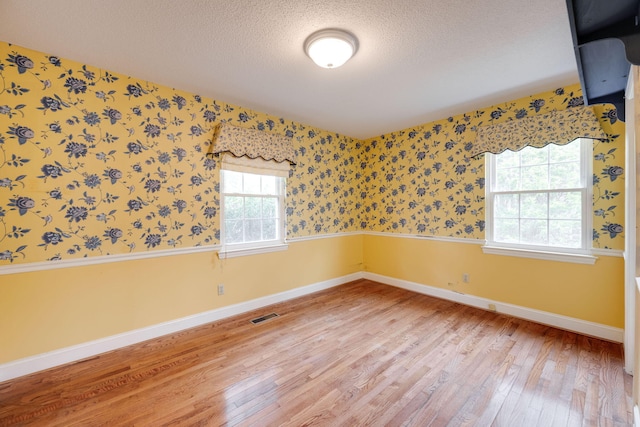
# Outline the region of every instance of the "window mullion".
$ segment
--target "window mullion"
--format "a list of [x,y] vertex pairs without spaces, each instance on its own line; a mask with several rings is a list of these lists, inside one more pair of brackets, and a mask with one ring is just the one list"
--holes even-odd
[[500,191],[492,192],[497,195],[508,194],[527,194],[548,193],[552,193],[575,192],[579,192],[584,191],[584,188],[576,187],[570,188],[555,189],[525,190],[520,190]]
[[275,194],[271,194],[251,193],[233,193],[229,192],[231,193],[226,193],[224,194],[228,196],[245,197],[262,197],[260,198],[269,197],[276,198],[279,196]]

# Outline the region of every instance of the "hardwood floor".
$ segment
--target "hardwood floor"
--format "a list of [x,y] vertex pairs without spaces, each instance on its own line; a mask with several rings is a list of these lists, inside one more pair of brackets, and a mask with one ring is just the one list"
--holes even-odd
[[[623,372],[622,345],[592,338],[363,280],[273,306],[112,352],[82,361],[0,384],[0,425],[92,426],[97,425],[197,425],[288,426],[317,425],[340,426],[632,426],[631,401],[631,377]],[[274,311],[280,315],[255,326],[248,320]]]

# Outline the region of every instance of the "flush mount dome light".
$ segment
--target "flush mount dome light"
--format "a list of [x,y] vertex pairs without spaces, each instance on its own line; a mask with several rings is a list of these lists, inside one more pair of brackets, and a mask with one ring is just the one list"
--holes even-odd
[[358,46],[358,42],[355,36],[345,31],[336,29],[323,29],[312,34],[305,40],[304,47],[305,53],[319,66],[325,68],[335,68],[339,67],[345,63],[356,53]]

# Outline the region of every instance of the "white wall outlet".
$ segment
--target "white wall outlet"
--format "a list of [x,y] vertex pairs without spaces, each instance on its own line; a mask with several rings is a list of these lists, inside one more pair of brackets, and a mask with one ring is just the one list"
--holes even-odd
[[217,291],[219,296],[220,295],[224,295],[224,284],[218,284]]
[[464,273],[462,277],[463,283],[469,283],[470,279],[470,277],[468,273]]

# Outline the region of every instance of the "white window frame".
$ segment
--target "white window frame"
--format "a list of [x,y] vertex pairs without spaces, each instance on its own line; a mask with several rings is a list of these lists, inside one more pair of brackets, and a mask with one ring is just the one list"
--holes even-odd
[[581,248],[568,248],[553,246],[535,245],[516,243],[497,242],[493,240],[494,224],[494,199],[497,194],[512,193],[508,192],[493,191],[496,181],[496,155],[490,153],[486,153],[485,198],[485,226],[486,243],[482,248],[484,253],[490,254],[511,256],[587,264],[594,264],[597,258],[591,254],[592,250],[593,216],[593,182],[592,139],[580,138],[581,180],[585,187],[556,190],[535,190],[518,192],[521,194],[528,193],[576,191],[582,191],[582,240],[583,244]]
[[[220,192],[221,198],[220,233],[222,246],[218,254],[220,259],[274,252],[286,250],[289,247],[285,240],[286,220],[285,198],[286,178],[280,176],[263,173],[253,175],[258,175],[271,176],[275,177],[278,188],[278,195],[274,195],[239,193],[225,193],[224,177],[226,169],[220,169]],[[278,201],[278,208],[279,218],[277,230],[277,238],[272,240],[262,240],[249,242],[235,243],[226,243],[225,232],[225,205],[227,196],[232,197],[247,197],[276,198]],[[235,172],[238,173],[246,174],[250,172]]]

